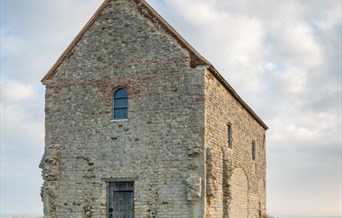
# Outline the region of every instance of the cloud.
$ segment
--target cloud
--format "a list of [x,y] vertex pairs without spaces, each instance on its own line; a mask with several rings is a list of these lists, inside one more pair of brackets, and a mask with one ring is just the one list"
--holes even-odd
[[[269,0],[147,0],[151,5],[205,57],[211,62],[243,98],[270,127],[267,138],[268,156],[268,208],[270,213],[279,214],[290,213],[324,215],[338,215],[341,202],[341,146],[341,2],[334,0],[273,1]],[[39,81],[49,69],[98,7],[103,0],[67,0],[53,1],[39,0],[25,1],[13,0],[2,2],[1,25],[1,135],[2,192],[6,190],[5,199],[9,199],[2,207],[2,213],[26,213],[15,209],[18,202],[12,204],[20,194],[10,182],[18,180],[19,175],[13,172],[22,172],[24,167],[29,180],[28,184],[34,191],[27,194],[20,205],[24,205],[30,199],[36,199],[41,182],[37,176],[40,172],[37,166],[42,154],[43,144],[43,87]],[[35,209],[24,208],[33,213],[41,212],[41,205],[32,205]]]
[[1,94],[2,103],[15,102],[21,101],[23,100],[32,98],[34,96],[34,92],[32,84],[23,84],[15,80],[11,80],[7,79],[4,78],[1,82],[1,86],[3,90]]
[[[43,141],[41,140],[43,135],[43,111],[42,98],[40,90],[32,84],[28,83],[28,84],[20,82],[17,80],[2,78],[1,83],[1,123],[2,127],[1,136],[2,143],[12,145],[18,145],[28,144],[32,146],[41,146]],[[18,132],[20,133],[20,137],[18,137]]]
[[[32,84],[28,84],[8,78],[1,78],[1,101],[0,105],[1,129],[0,135],[1,143],[1,213],[27,213],[38,214],[37,208],[41,208],[39,193],[41,181],[38,166],[43,151],[44,135],[43,108],[41,92]],[[19,210],[17,205],[22,205]]]
[[[1,184],[0,188],[1,196],[1,215],[8,214],[42,214],[42,205],[39,193],[42,182],[38,167],[42,152],[42,147],[41,149],[24,146],[19,146],[15,144],[6,144],[1,141]],[[17,137],[26,137],[18,134],[17,132]],[[22,205],[19,208],[18,205]]]
[[222,0],[200,1],[164,0],[163,4],[155,0],[149,2],[156,7],[160,13],[172,19],[174,27],[219,70],[226,79],[265,121],[270,127],[268,134],[268,175],[269,211],[274,214],[339,215],[341,196],[337,194],[341,192],[341,155],[341,41],[340,37],[341,25],[341,2],[329,0],[319,1],[283,1],[257,0],[228,1]]
[[21,81],[34,82],[38,83],[42,77],[49,69],[72,40],[89,19],[102,1],[100,0],[93,1],[87,0],[88,1],[76,0],[71,2],[67,0],[55,1],[36,0],[28,1],[12,0],[14,1],[6,1],[2,3],[3,9],[1,15],[2,20],[1,27],[1,38],[2,44],[6,46],[1,49],[1,54],[2,61],[1,70],[6,75]]
[[80,30],[100,4],[102,0],[48,1],[42,0],[24,1],[15,0],[2,2],[1,3],[1,105],[1,207],[1,214],[42,214],[42,204],[39,193],[42,182],[38,166],[43,153],[44,145],[44,88],[40,81],[41,79]]

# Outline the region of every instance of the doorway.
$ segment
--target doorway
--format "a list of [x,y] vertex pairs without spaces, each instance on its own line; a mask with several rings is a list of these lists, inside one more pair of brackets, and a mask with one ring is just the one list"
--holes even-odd
[[109,185],[108,207],[108,217],[111,218],[134,218],[134,182],[110,182]]

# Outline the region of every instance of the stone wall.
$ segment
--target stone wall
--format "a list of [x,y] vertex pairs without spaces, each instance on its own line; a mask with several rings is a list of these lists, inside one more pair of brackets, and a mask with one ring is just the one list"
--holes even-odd
[[[258,217],[266,212],[265,185],[265,144],[264,139],[265,129],[227,90],[217,78],[212,74],[208,65],[203,65],[203,60],[171,31],[165,27],[165,23],[156,20],[142,7],[139,0],[108,0],[108,4],[94,22],[68,53],[68,55],[49,77],[43,82],[46,86],[45,119],[46,128],[45,151],[40,166],[43,170],[44,183],[42,190],[45,217],[106,217],[108,182],[119,179],[134,181],[134,205],[135,217],[190,217],[201,218],[229,217],[233,218]],[[127,120],[112,121],[112,96],[115,89],[124,87],[129,91],[129,111]],[[227,147],[227,123],[232,125],[232,150]],[[252,162],[251,153],[252,140],[257,144],[256,160]]]
[[230,202],[230,209],[231,207],[230,214],[229,212],[230,217],[248,217],[248,182],[247,177],[244,172],[241,168],[236,168],[232,173],[232,174],[229,181],[230,181],[230,195],[231,199]]
[[[241,105],[227,90],[217,78],[207,69],[205,73],[206,79],[205,108],[205,133],[207,168],[207,206],[206,216],[212,218],[220,217],[241,218],[249,217],[254,218],[266,213],[265,185],[266,173],[265,145],[264,138],[265,130]],[[230,123],[232,128],[232,149],[228,149],[228,123]],[[252,156],[251,151],[252,141],[256,142],[256,160],[252,162]]]
[[[165,32],[163,28],[156,27],[150,20],[140,14],[134,1],[118,0],[110,2],[95,22],[79,41],[66,60],[59,66],[55,75],[44,82],[46,86],[45,120],[46,126],[46,149],[41,165],[45,182],[42,190],[45,217],[106,217],[107,180],[122,178],[134,181],[135,217],[203,217],[204,209],[205,172],[204,155],[204,67],[190,68],[190,54],[180,46],[175,39]],[[128,120],[118,122],[112,121],[112,92],[119,87],[125,87],[129,94],[129,109]]]

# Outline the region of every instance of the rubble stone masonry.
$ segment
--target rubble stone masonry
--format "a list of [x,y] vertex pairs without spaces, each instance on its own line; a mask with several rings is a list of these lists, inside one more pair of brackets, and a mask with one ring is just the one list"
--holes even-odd
[[[265,144],[264,140],[265,128],[239,103],[213,74],[209,69],[209,65],[199,64],[194,67],[194,56],[162,25],[157,25],[146,13],[135,0],[113,0],[108,2],[97,18],[68,53],[67,57],[56,67],[54,75],[42,81],[46,85],[45,104],[45,152],[40,165],[44,181],[42,192],[45,218],[66,217],[107,217],[108,185],[110,181],[134,181],[134,217],[145,218],[161,217],[178,218],[229,217],[233,218],[256,217],[265,213]],[[122,87],[127,89],[129,101],[128,120],[112,120],[112,97],[115,90]],[[227,123],[232,124],[233,138],[233,149],[227,149]],[[256,161],[251,161],[251,144],[253,139],[256,143],[257,150]]]
[[[224,86],[213,74],[210,70],[205,70],[205,78],[205,145],[207,155],[206,159],[207,165],[207,217],[224,217],[239,218],[248,217],[255,218],[266,214],[266,200],[265,189],[266,167],[265,144],[265,128],[256,121],[228,91]],[[230,124],[232,129],[232,149],[228,148],[228,124]],[[255,161],[252,160],[252,140],[256,145],[256,157]]]

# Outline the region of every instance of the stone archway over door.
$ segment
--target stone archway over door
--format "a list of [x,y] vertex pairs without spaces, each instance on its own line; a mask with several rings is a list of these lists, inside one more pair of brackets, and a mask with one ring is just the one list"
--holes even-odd
[[232,218],[243,218],[248,217],[248,181],[246,176],[243,170],[239,168],[238,168],[233,171],[233,173],[229,182],[230,183],[231,203],[230,201],[229,217]]

